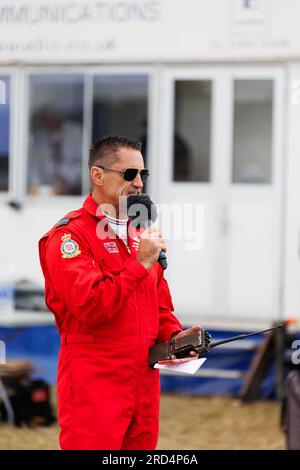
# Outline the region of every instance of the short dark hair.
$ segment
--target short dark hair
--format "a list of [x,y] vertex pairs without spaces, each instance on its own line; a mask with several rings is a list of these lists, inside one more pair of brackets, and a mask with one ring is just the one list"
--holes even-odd
[[141,151],[142,145],[139,141],[125,137],[121,136],[114,135],[110,135],[95,141],[89,151],[89,168],[91,168],[96,162],[100,162],[106,165],[118,159],[118,155],[117,154],[120,149],[123,148],[131,149]]

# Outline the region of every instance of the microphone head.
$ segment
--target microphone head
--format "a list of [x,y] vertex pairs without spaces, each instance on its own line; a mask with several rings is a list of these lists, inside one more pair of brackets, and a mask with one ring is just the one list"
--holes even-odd
[[155,205],[151,200],[149,195],[145,194],[138,195],[129,195],[127,198],[127,213],[129,218],[133,223],[136,228],[143,226],[148,225],[156,221],[158,216],[157,209]]

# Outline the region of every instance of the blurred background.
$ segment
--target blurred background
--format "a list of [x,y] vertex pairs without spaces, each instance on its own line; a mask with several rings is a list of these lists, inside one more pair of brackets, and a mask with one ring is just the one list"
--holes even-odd
[[[37,243],[42,234],[69,211],[80,207],[90,188],[87,166],[88,150],[94,139],[110,134],[124,135],[142,140],[145,163],[151,174],[146,190],[158,204],[201,204],[204,209],[202,248],[188,250],[184,239],[168,241],[168,268],[166,276],[170,284],[176,314],[185,326],[201,323],[216,340],[269,327],[283,321],[285,326],[279,334],[261,335],[216,349],[210,353],[204,366],[192,377],[162,374],[162,426],[160,448],[285,448],[285,441],[279,425],[279,411],[285,391],[284,380],[288,371],[297,366],[297,340],[300,336],[300,139],[300,40],[299,25],[300,5],[298,0],[138,0],[82,1],[0,0],[0,212],[1,224],[0,267],[0,341],[8,362],[0,367],[1,418],[12,423],[20,416],[20,423],[49,424],[54,420],[55,406],[48,407],[49,394],[55,395],[54,387],[59,340],[51,313],[46,310],[43,295],[43,278],[38,259]],[[10,425],[0,424],[0,448],[45,448],[50,445],[57,446],[57,427],[26,435]],[[200,422],[204,415],[211,429],[195,435],[198,424],[189,429],[191,420]],[[171,437],[168,431],[175,406],[177,418]],[[34,410],[26,413],[34,402]]]

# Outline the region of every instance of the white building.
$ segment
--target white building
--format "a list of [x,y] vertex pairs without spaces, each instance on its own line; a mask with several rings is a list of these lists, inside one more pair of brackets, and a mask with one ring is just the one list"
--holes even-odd
[[[44,232],[70,210],[80,207],[89,187],[87,167],[88,148],[95,137],[116,133],[144,139],[146,163],[152,173],[147,190],[158,203],[201,205],[203,218],[197,229],[203,244],[196,249],[187,249],[187,240],[168,240],[168,277],[177,314],[183,321],[200,322],[203,318],[233,320],[242,326],[251,321],[264,322],[290,317],[300,318],[300,37],[299,27],[300,5],[299,0],[113,0],[101,2],[90,0],[58,1],[28,0],[0,1],[0,190],[1,239],[0,258],[15,266],[15,277],[43,282],[37,252],[37,241]],[[63,147],[59,181],[52,164],[53,150],[51,143],[59,132],[46,135],[46,130],[58,128],[61,124],[69,138]],[[18,201],[23,208],[16,212],[7,201]]]

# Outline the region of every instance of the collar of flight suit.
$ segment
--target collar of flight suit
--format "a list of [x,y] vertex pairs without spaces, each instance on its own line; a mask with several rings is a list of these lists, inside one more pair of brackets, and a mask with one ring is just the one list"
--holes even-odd
[[93,198],[91,193],[89,193],[89,194],[86,198],[83,204],[83,208],[90,214],[93,216],[98,218],[99,219],[103,219],[105,216]]
[[[85,200],[83,204],[83,208],[91,215],[101,220],[105,218],[105,215],[92,197],[91,192]],[[135,256],[138,250],[140,230],[136,229],[135,233],[132,234],[128,233],[128,245],[125,249],[130,253]],[[131,219],[128,219],[127,227],[129,224]],[[113,230],[110,228],[109,226],[109,230]],[[119,238],[117,234],[117,238]],[[125,243],[124,246],[125,248]]]
[[[89,194],[86,198],[83,204],[83,208],[90,214],[95,217],[101,220],[101,219],[105,218],[105,214],[101,211],[100,206],[99,207],[93,198],[91,193],[89,193]],[[128,219],[127,226],[129,225],[130,221],[129,217]],[[139,232],[138,229],[137,232]]]

